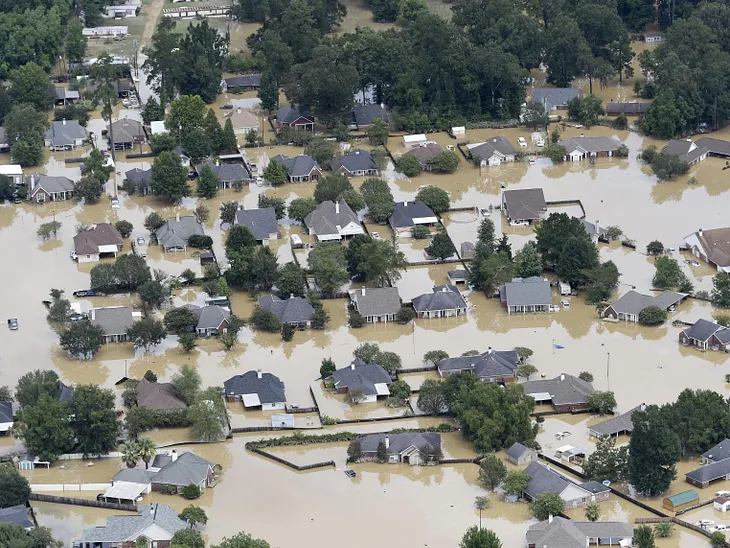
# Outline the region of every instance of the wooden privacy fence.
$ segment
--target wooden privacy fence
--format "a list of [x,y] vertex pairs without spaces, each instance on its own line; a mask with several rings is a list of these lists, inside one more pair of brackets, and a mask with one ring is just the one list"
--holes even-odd
[[102,501],[82,499],[52,495],[48,495],[35,493],[30,493],[29,500],[36,501],[81,506],[100,508],[134,512],[139,511],[136,505],[123,504],[103,502]]

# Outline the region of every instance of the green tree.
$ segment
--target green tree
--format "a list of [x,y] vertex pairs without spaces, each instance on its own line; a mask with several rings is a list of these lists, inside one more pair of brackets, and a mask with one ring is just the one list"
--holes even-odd
[[599,504],[595,502],[590,502],[585,508],[584,513],[585,511],[585,516],[588,521],[594,522],[598,520],[601,514],[601,509]]
[[667,312],[665,309],[654,306],[648,306],[640,311],[638,318],[640,324],[645,325],[656,325],[663,324],[667,318]]
[[507,474],[507,469],[504,463],[494,454],[489,454],[484,457],[479,464],[480,469],[479,471],[478,480],[488,488],[493,490],[499,486],[505,479]]
[[585,237],[570,237],[565,241],[557,264],[556,271],[560,279],[568,282],[572,286],[581,287],[585,285],[587,281],[586,271],[595,268],[599,265],[598,255],[598,251],[594,243]]
[[503,482],[503,488],[506,494],[513,496],[521,496],[524,492],[531,477],[530,474],[522,470],[509,470]]
[[203,100],[199,95],[181,95],[170,104],[170,108],[165,120],[165,126],[172,136],[179,142],[184,136],[192,133],[198,130],[203,130],[205,126],[206,106]]
[[345,249],[337,243],[320,243],[311,250],[308,259],[311,270],[321,290],[327,293],[334,293],[343,285],[347,282],[348,278],[347,271],[347,264],[345,256]]
[[70,303],[67,299],[63,297],[65,291],[51,288],[50,295],[52,299],[47,317],[48,323],[59,324],[64,324],[68,322],[72,312]]
[[185,507],[178,517],[189,524],[190,528],[194,529],[198,525],[206,525],[208,521],[205,511],[202,508],[191,505]]
[[264,171],[264,179],[273,184],[281,184],[287,182],[288,178],[288,171],[286,167],[274,159],[271,159],[268,165]]
[[269,196],[265,194],[260,194],[258,197],[258,207],[262,209],[265,208],[272,208],[274,209],[277,220],[283,219],[285,215],[286,209],[286,204],[284,199],[274,196]]
[[229,202],[224,202],[220,207],[220,217],[221,223],[226,223],[230,225],[234,223],[236,214],[239,208],[239,204],[234,201]]
[[638,492],[651,496],[656,496],[666,491],[676,476],[676,470],[675,463],[679,460],[681,452],[680,442],[674,426],[667,423],[660,410],[655,406],[648,406],[645,411],[636,410],[632,416],[633,428],[632,436],[629,444],[628,479]]
[[323,380],[331,376],[336,370],[336,366],[333,360],[329,358],[324,358],[321,363],[320,370],[320,375]]
[[207,198],[212,198],[216,195],[221,182],[209,165],[204,165],[197,180],[197,193],[200,197]]
[[70,17],[66,29],[65,54],[69,62],[82,62],[86,54],[87,46],[87,39],[83,34],[83,24],[79,18]]
[[722,272],[717,274],[713,278],[713,288],[711,293],[712,303],[715,306],[719,308],[730,308],[730,274]]
[[37,232],[38,236],[40,236],[44,241],[50,238],[51,234],[56,237],[57,233],[61,226],[61,223],[58,221],[53,221],[41,224]]
[[547,127],[549,122],[548,115],[545,110],[545,106],[539,101],[527,103],[523,116],[523,121],[526,125],[528,127],[533,130],[543,129]]
[[[218,147],[218,151],[222,153],[225,152],[236,152],[238,149],[238,144],[236,135],[232,123],[230,119],[227,118],[219,136]],[[253,132],[253,136],[255,137],[253,144],[258,140],[258,135],[255,130],[251,130],[249,133]],[[249,134],[245,136],[248,143],[249,141]]]
[[252,232],[247,226],[241,225],[236,225],[230,228],[226,236],[225,244],[226,254],[229,255],[242,252],[257,245],[256,240]]
[[718,531],[712,533],[710,539],[710,543],[713,548],[723,548],[727,545],[725,533]]
[[14,104],[10,112],[5,115],[4,124],[7,139],[11,146],[11,154],[13,162],[17,163],[24,167],[38,165],[43,162],[44,133],[49,124],[45,113],[37,110],[30,104]]
[[154,96],[150,96],[145,104],[144,108],[142,110],[142,117],[145,124],[151,124],[152,121],[159,121],[164,120],[164,110],[160,104]]
[[225,431],[227,424],[227,412],[221,395],[216,388],[208,388],[199,394],[196,402],[188,409],[188,417],[191,423],[191,434],[193,438],[199,441],[210,442],[221,441],[225,436]]
[[669,256],[661,256],[656,259],[654,263],[656,271],[652,281],[652,286],[658,289],[674,290],[680,287],[684,282],[688,280],[686,276],[675,259]]
[[71,324],[60,336],[60,346],[72,356],[84,359],[88,359],[96,353],[103,343],[104,331],[100,326],[91,324],[87,321],[79,321]]
[[617,404],[616,402],[614,393],[610,391],[596,391],[589,395],[588,400],[589,409],[602,415],[612,413]]
[[9,79],[11,85],[10,92],[10,97],[15,104],[25,103],[31,105],[36,109],[40,111],[48,110],[54,104],[55,98],[55,89],[48,79],[48,75],[45,70],[33,62],[29,62],[18,68],[10,72]]
[[407,177],[413,177],[417,176],[421,173],[422,169],[421,163],[419,161],[415,156],[409,154],[405,154],[396,161],[396,169]]
[[376,451],[376,462],[383,463],[387,462],[387,447],[382,439],[378,444]]
[[68,406],[46,392],[42,392],[37,400],[31,405],[25,406],[18,412],[17,421],[14,425],[12,431],[13,436],[23,441],[27,451],[45,461],[53,462],[62,454],[70,451],[74,445],[73,440],[74,434],[69,423],[69,410]]
[[490,501],[488,496],[477,496],[474,503],[475,507],[479,512],[480,518],[480,523],[479,527],[481,530],[482,511],[488,509],[490,506]]
[[313,198],[306,197],[302,198],[296,198],[291,201],[288,207],[288,212],[287,214],[288,218],[301,222],[312,212],[316,209],[317,203]]
[[386,144],[389,136],[389,128],[388,123],[379,118],[374,120],[370,127],[366,131],[368,138],[369,144],[373,146],[381,146]]
[[450,208],[450,200],[448,194],[442,189],[432,186],[426,186],[419,190],[416,196],[416,200],[422,201],[436,213],[442,213],[446,211]]
[[154,459],[157,453],[157,447],[155,441],[148,437],[142,437],[137,440],[137,446],[139,457],[145,464],[146,470],[149,466],[149,463]]
[[597,441],[596,450],[590,455],[583,465],[583,470],[589,480],[601,482],[607,480],[614,482],[623,481],[627,476],[628,457],[627,446],[617,448],[615,438],[608,438]]
[[499,286],[511,280],[514,276],[514,265],[505,252],[493,253],[483,259],[474,261],[471,280],[474,287],[479,290],[484,291],[488,293],[494,290]]
[[264,309],[259,306],[256,306],[249,320],[250,323],[255,329],[272,332],[280,332],[282,328],[281,320],[271,311]]
[[335,142],[321,138],[314,138],[305,147],[305,153],[313,158],[319,166],[325,169],[329,169],[331,160],[338,149],[337,145]]
[[516,277],[526,278],[534,276],[541,276],[543,268],[542,258],[534,242],[527,242],[525,245],[514,257],[515,272]]
[[98,202],[104,190],[103,184],[97,179],[93,177],[83,177],[74,184],[74,197],[78,200],[84,200],[85,203],[90,204],[94,204]]
[[[389,284],[397,282],[401,276],[401,271],[407,267],[407,261],[403,252],[399,250],[395,242],[388,240],[372,240],[367,238],[359,240],[357,247],[350,245],[347,252],[348,264],[354,268],[356,274],[366,281],[372,282],[381,288]],[[310,252],[310,266],[312,255]]]
[[152,309],[159,308],[166,300],[169,295],[168,290],[160,282],[153,280],[149,280],[141,285],[138,289],[138,293],[145,309]]
[[187,364],[183,364],[178,372],[173,376],[171,381],[177,395],[189,406],[195,402],[201,387],[201,379],[199,374],[195,368]]
[[360,187],[360,192],[368,208],[368,213],[371,219],[377,223],[386,223],[395,210],[395,205],[393,196],[388,185],[384,180],[377,178],[367,178]]
[[177,58],[181,38],[180,34],[175,33],[176,21],[171,18],[160,18],[151,39],[150,46],[143,48],[142,52],[147,57],[141,68],[148,74],[146,82],[160,98],[161,106],[169,104],[175,96],[175,74],[181,65]]
[[594,381],[594,375],[587,371],[584,371],[580,373],[578,377],[586,382],[591,383]]
[[429,364],[435,367],[439,361],[449,358],[449,354],[442,350],[433,350],[425,353],[422,360],[424,364]]
[[192,333],[184,333],[179,336],[179,342],[183,349],[187,352],[191,352],[197,345],[197,341],[196,336]]
[[545,40],[546,47],[545,56],[545,62],[548,68],[548,82],[553,84],[557,87],[569,87],[574,79],[582,75],[584,62],[591,54],[590,49],[576,21],[566,15],[559,15],[550,25],[546,33]]
[[[205,543],[200,532],[192,529],[183,529],[176,532],[171,539],[170,548],[205,548]],[[183,488],[183,496],[188,499],[199,498],[200,494],[200,489],[194,485],[190,485]],[[197,489],[197,496],[194,496],[196,492]],[[188,489],[191,487],[195,489]]]
[[124,462],[128,468],[134,468],[139,460],[139,448],[137,442],[133,440],[122,444],[118,447],[118,451],[122,453],[121,458],[122,462]]
[[181,163],[180,157],[173,152],[163,152],[156,158],[152,167],[151,176],[151,181],[152,191],[157,195],[174,202],[178,202],[183,198],[189,196],[188,177],[188,173],[186,168]]
[[456,249],[451,239],[446,231],[441,231],[432,240],[430,245],[425,250],[428,255],[436,258],[442,261],[455,254],[456,253]]
[[590,127],[597,124],[599,119],[605,112],[602,105],[602,101],[594,95],[590,94],[585,96],[572,99],[569,103],[569,115],[574,119],[578,121],[585,126]]
[[531,508],[533,514],[539,521],[547,520],[551,516],[560,515],[565,509],[565,502],[558,493],[548,492],[543,492],[538,495],[533,502]]
[[654,256],[663,254],[664,250],[663,244],[659,240],[655,240],[646,245],[647,255],[651,255]]
[[133,230],[133,226],[131,222],[124,220],[119,220],[114,225],[117,230],[123,238],[128,238],[131,234]]
[[323,177],[317,182],[314,193],[314,199],[318,204],[327,201],[336,201],[342,199],[347,192],[354,190],[350,181],[344,175],[336,174],[331,174]]
[[436,155],[429,161],[429,163],[434,173],[446,173],[448,174],[453,173],[457,170],[459,163],[459,157],[456,152],[446,150]]
[[190,25],[187,29],[186,35],[180,43],[178,55],[179,67],[195,67],[195,70],[175,71],[175,82],[182,95],[199,95],[206,103],[211,103],[215,100],[218,93],[223,72],[223,61],[227,54],[229,38],[221,34],[205,20],[196,25]]
[[[637,548],[655,548],[656,546],[654,539],[654,533],[651,527],[647,525],[643,525],[634,529],[634,536],[633,540]],[[724,534],[723,536],[723,542],[724,540]]]
[[538,372],[536,367],[528,363],[523,363],[518,366],[515,372],[518,378],[524,378],[525,380],[529,380],[530,376]]
[[[117,82],[120,75],[118,67],[113,64],[113,59],[110,54],[104,52],[91,67],[91,78],[95,86],[95,90],[93,94],[95,102],[101,105],[101,112],[102,118],[108,123],[109,138],[109,142],[114,143],[112,119],[114,107],[118,102]],[[111,150],[112,162],[116,161],[115,149],[112,145]]]
[[166,333],[165,327],[161,321],[150,318],[144,318],[135,322],[131,327],[127,328],[127,334],[129,338],[133,343],[135,348],[143,348],[146,353],[151,346],[157,346],[165,339]]
[[261,84],[258,93],[262,108],[266,111],[271,111],[277,108],[279,103],[279,92],[276,80],[273,76],[270,71],[264,71],[261,77]]
[[689,165],[677,156],[660,152],[654,156],[651,162],[652,170],[659,180],[662,181],[670,180],[687,173],[689,169]]
[[419,410],[426,414],[435,415],[443,413],[447,405],[444,390],[444,386],[442,382],[434,379],[425,379],[419,390],[417,404]]
[[469,528],[463,536],[458,548],[502,548],[502,544],[497,535],[493,531],[474,526]]
[[27,532],[21,524],[15,523],[0,523],[0,543],[11,548],[63,548],[64,544],[60,541],[53,539],[51,530],[46,527],[36,527]]
[[143,225],[150,233],[154,232],[158,228],[162,226],[165,222],[163,218],[156,212],[151,212],[145,219]]
[[55,371],[36,369],[21,376],[16,384],[15,393],[15,400],[19,403],[21,407],[30,407],[35,405],[40,399],[41,395],[45,394],[49,395],[52,399],[56,399],[60,396],[59,378]]
[[306,279],[304,271],[294,262],[289,262],[279,267],[278,278],[276,283],[279,297],[283,299],[289,298],[290,296],[303,297],[306,292]]
[[18,505],[26,505],[30,495],[31,491],[29,483],[27,479],[19,474],[12,463],[0,463],[0,508],[6,508]]
[[75,388],[71,405],[72,411],[71,425],[76,439],[76,445],[85,458],[90,455],[95,456],[106,454],[115,448],[122,428],[116,418],[114,393],[110,390],[101,388],[95,385],[80,385]]
[[674,526],[672,522],[668,521],[663,521],[654,525],[654,529],[655,535],[660,538],[667,538],[671,536],[674,530]]
[[246,533],[238,533],[232,537],[223,539],[221,543],[212,548],[271,548],[268,542],[263,540],[254,538],[250,535]]

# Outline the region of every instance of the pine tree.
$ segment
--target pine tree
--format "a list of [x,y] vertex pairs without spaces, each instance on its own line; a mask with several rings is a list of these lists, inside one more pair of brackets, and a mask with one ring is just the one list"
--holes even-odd
[[238,145],[236,136],[230,119],[227,119],[222,130],[221,130],[217,148],[219,153],[224,152],[234,152],[238,150]]

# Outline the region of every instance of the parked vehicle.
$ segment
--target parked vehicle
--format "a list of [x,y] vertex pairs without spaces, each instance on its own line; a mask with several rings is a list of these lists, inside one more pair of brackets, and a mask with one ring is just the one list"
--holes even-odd
[[373,240],[380,240],[381,238],[380,233],[375,231],[375,232],[370,233]]
[[518,145],[521,147],[526,147],[527,145],[526,139],[525,138],[520,136],[519,138],[518,136]]
[[136,240],[136,244],[141,245],[145,245],[146,241],[145,241],[144,237],[138,237]]
[[721,490],[715,493],[716,498],[717,497],[730,497],[730,491],[726,490]]
[[721,524],[719,524],[709,529],[710,532],[724,532],[728,530],[728,526]]
[[568,300],[563,299],[560,303],[564,308],[569,309],[570,307],[570,303]]
[[119,199],[117,197],[113,197],[112,199],[111,197],[111,207],[114,209],[119,209],[120,207]]
[[705,519],[700,519],[695,525],[699,527],[706,528],[708,528],[715,525],[715,523],[713,520]]
[[77,298],[93,297],[98,296],[103,296],[103,294],[99,292],[91,290],[80,290],[73,292],[73,296]]
[[7,320],[8,326],[10,330],[17,330],[18,328],[18,322],[17,318],[11,318]]

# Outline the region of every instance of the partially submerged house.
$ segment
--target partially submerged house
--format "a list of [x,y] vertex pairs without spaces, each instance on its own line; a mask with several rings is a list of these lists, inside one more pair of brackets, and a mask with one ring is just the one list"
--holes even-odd
[[11,402],[4,401],[0,401],[0,433],[4,433],[7,434],[12,427],[14,423],[14,416],[13,407]]
[[417,159],[423,171],[432,171],[431,161],[436,156],[444,151],[443,147],[437,143],[429,141],[413,148],[404,154],[404,156],[411,156]]
[[170,218],[161,226],[154,231],[159,245],[162,246],[165,252],[182,252],[186,251],[189,238],[194,235],[204,235],[204,231],[202,225],[195,216],[180,216],[178,212],[177,217]]
[[515,223],[520,224],[535,224],[545,217],[547,210],[547,206],[542,188],[507,190],[502,192],[502,210],[505,216],[511,224]]
[[228,120],[230,120],[235,134],[240,136],[244,136],[253,130],[258,132],[260,129],[259,116],[255,113],[247,109],[236,108],[224,115],[223,125]]
[[77,120],[63,120],[61,121],[53,121],[49,129],[45,132],[44,141],[45,146],[55,151],[71,150],[78,146],[82,146],[86,137],[86,132],[85,128],[81,126]]
[[87,315],[92,325],[100,326],[104,331],[104,343],[121,342],[125,342],[129,340],[127,333],[127,329],[131,327],[136,319],[141,319],[141,313],[134,313],[131,306],[114,306],[108,307],[92,308]]
[[612,157],[622,145],[621,141],[608,137],[576,137],[559,141],[559,144],[563,146],[566,150],[566,160],[577,161],[592,158],[601,158]]
[[543,312],[549,312],[552,301],[552,290],[548,281],[540,277],[535,276],[526,278],[515,278],[511,281],[499,287],[500,300],[501,304],[507,308],[508,314],[521,314]]
[[643,411],[647,408],[645,404],[641,404],[620,415],[615,416],[606,420],[592,425],[588,427],[590,435],[597,438],[602,438],[617,437],[621,435],[630,435],[633,430],[633,426],[632,417],[634,412],[639,411]]
[[532,101],[543,104],[545,111],[549,114],[556,110],[567,110],[569,101],[579,96],[579,89],[570,87],[565,88],[541,87],[543,88],[533,88],[532,93]]
[[730,458],[726,459],[717,461],[700,467],[687,473],[686,478],[687,483],[699,488],[707,488],[712,482],[720,480],[730,480]]
[[304,154],[300,154],[293,157],[282,155],[276,155],[273,159],[287,169],[288,179],[290,183],[314,182],[319,180],[322,176],[322,170],[317,163],[311,156]]
[[552,379],[546,379],[527,381],[522,385],[526,394],[534,399],[536,403],[549,403],[559,412],[576,412],[588,409],[588,400],[590,395],[595,392],[591,384],[577,377],[567,374],[562,374]]
[[651,104],[651,102],[621,102],[609,101],[606,106],[606,114],[609,116],[617,116],[623,114],[626,116],[638,116],[642,115],[647,111]]
[[565,461],[571,463],[580,463],[584,461],[586,457],[586,449],[582,447],[577,447],[570,445],[565,445],[556,449],[555,454],[556,459]]
[[684,242],[689,251],[696,257],[713,266],[720,272],[730,273],[730,227],[719,228],[706,230],[700,229],[696,232],[684,238]]
[[346,239],[350,238],[356,235],[365,233],[356,213],[351,209],[344,199],[335,202],[329,201],[325,201],[319,204],[314,211],[307,216],[304,221],[310,235],[316,235],[319,241],[332,241]]
[[357,177],[378,176],[379,172],[378,166],[369,151],[360,149],[355,149],[343,155],[333,158],[330,163],[332,172],[336,173],[349,177]]
[[389,219],[389,223],[394,232],[403,236],[407,236],[415,226],[432,226],[437,224],[439,220],[435,212],[423,202],[419,200],[411,201],[396,202],[394,211]]
[[221,306],[209,304],[203,307],[188,304],[184,306],[192,311],[197,316],[197,323],[195,329],[196,335],[207,337],[227,333],[230,326],[230,310]]
[[680,332],[679,337],[679,342],[686,346],[694,346],[703,350],[721,350],[726,351],[730,350],[730,329],[709,320],[699,319],[691,326]]
[[401,301],[397,287],[385,287],[383,288],[363,288],[349,291],[349,297],[356,311],[365,319],[366,323],[382,323],[395,321],[396,316],[401,308]]
[[145,196],[152,193],[152,172],[151,168],[144,170],[139,168],[135,168],[125,173],[125,178],[127,182],[127,188],[129,192]]
[[566,508],[574,508],[586,505],[592,502],[607,500],[610,492],[610,488],[605,488],[605,491],[597,494],[579,484],[574,483],[545,464],[535,461],[526,466],[525,472],[531,476],[523,495],[534,501],[540,494],[549,492],[558,494],[565,503]]
[[208,166],[219,181],[219,188],[223,189],[232,187],[236,182],[247,183],[251,181],[251,176],[245,167],[241,164],[216,164],[208,162],[195,167],[196,172],[199,176],[204,167]]
[[424,432],[420,433],[384,434],[373,434],[365,435],[357,439],[355,443],[359,443],[361,454],[360,461],[371,461],[376,459],[379,447],[384,447],[387,463],[405,463],[412,466],[437,464],[441,457],[441,434],[433,432]]
[[74,196],[75,188],[75,183],[66,177],[54,176],[34,175],[30,177],[29,192],[29,200],[38,203],[44,203],[50,201],[61,201],[70,199]]
[[239,209],[236,213],[234,221],[235,225],[245,226],[250,230],[257,242],[264,245],[268,244],[270,240],[276,240],[280,238],[280,234],[278,228],[278,223],[274,208],[270,207],[266,208],[252,209],[247,210],[243,209]]
[[487,352],[476,356],[462,356],[442,359],[436,364],[438,373],[443,378],[460,373],[470,373],[475,375],[483,382],[495,382],[504,383],[516,381],[516,370],[520,360],[516,351],[495,351],[490,348]]
[[178,395],[171,383],[165,383],[151,382],[143,378],[137,386],[137,396],[136,401],[138,407],[153,410],[161,410],[161,411],[187,408],[186,404]]
[[616,301],[605,308],[603,312],[602,317],[606,319],[620,321],[638,322],[640,312],[650,306],[654,306],[663,310],[668,311],[672,310],[687,297],[687,294],[667,291],[655,296],[642,294],[635,291],[631,290]]
[[467,308],[466,301],[456,286],[445,284],[433,288],[431,293],[427,293],[413,298],[412,303],[418,318],[438,318],[453,317],[462,315],[466,315]]
[[276,120],[279,128],[286,127],[294,129],[297,129],[313,131],[315,124],[315,118],[310,112],[302,111],[296,106],[284,106],[279,108],[276,114]]
[[685,140],[670,140],[667,146],[664,147],[661,152],[665,154],[675,156],[681,161],[691,165],[701,162],[708,156],[709,150],[699,146],[689,139]]
[[18,524],[27,532],[28,532],[35,527],[30,515],[29,508],[25,503],[0,509],[0,524]]
[[250,91],[254,91],[260,89],[261,79],[261,74],[248,74],[246,75],[242,75],[226,78],[222,82],[222,88],[223,92]]
[[281,321],[282,325],[289,325],[296,329],[303,329],[311,327],[314,313],[314,309],[307,299],[300,297],[291,297],[288,299],[281,299],[276,296],[272,295],[263,297],[258,300],[258,305],[265,310],[273,313]]
[[0,174],[9,178],[16,187],[22,186],[23,182],[23,171],[22,167],[18,164],[8,164],[4,165],[0,165]]
[[730,459],[730,439],[726,438],[714,446],[701,455],[701,460],[703,464],[710,464],[722,461],[723,460]]
[[388,113],[384,105],[380,104],[373,104],[369,105],[357,105],[353,107],[350,113],[348,124],[348,129],[359,131],[365,130],[372,126],[376,118],[388,123]]
[[510,162],[514,162],[517,154],[517,150],[513,146],[506,137],[500,135],[488,138],[486,142],[470,144],[466,145],[470,158],[481,167],[499,165]]
[[146,470],[135,468],[125,468],[118,472],[112,479],[112,484],[103,495],[97,496],[97,499],[105,502],[121,504],[130,504],[135,505],[140,496],[151,493],[151,479],[155,473]]
[[390,394],[388,386],[392,383],[392,378],[381,365],[373,363],[368,364],[356,357],[349,366],[335,371],[332,376],[335,389],[342,394],[355,391],[360,392],[359,401],[365,403],[371,403],[381,399],[387,399]]
[[674,495],[665,497],[663,500],[662,506],[670,511],[677,512],[700,503],[699,494],[694,490],[688,490]]
[[697,147],[708,150],[709,155],[724,158],[730,158],[730,142],[724,140],[707,137],[701,137],[696,142]]
[[125,118],[117,120],[107,127],[107,137],[110,145],[116,150],[132,149],[135,144],[144,143],[147,137],[142,123],[136,120]]
[[[152,479],[152,491],[158,492],[165,486],[175,488],[179,491],[190,484],[195,485],[202,491],[212,486],[214,475],[214,464],[190,451],[179,456],[173,451],[169,461],[156,472]],[[151,471],[157,461],[157,456],[150,468]]]
[[529,527],[526,534],[526,548],[583,548],[596,545],[605,545],[621,547],[631,547],[633,540],[633,526],[629,523],[605,521],[576,521],[557,516],[551,516],[548,520],[540,522]]
[[275,375],[259,371],[250,371],[230,378],[224,382],[224,393],[227,401],[241,401],[246,409],[278,410],[285,409],[286,405],[285,387],[282,381]]
[[80,231],[74,237],[74,252],[78,263],[97,262],[103,257],[116,257],[123,247],[123,238],[115,226],[110,223],[99,223]]
[[533,449],[529,448],[518,442],[516,442],[508,448],[505,455],[508,461],[513,464],[519,466],[527,465],[537,459],[537,452]]

